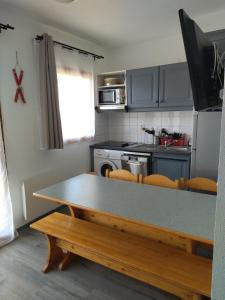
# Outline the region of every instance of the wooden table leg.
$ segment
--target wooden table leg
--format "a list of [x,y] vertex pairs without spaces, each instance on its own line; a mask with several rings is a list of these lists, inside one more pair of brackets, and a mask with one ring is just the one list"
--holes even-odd
[[46,235],[48,242],[48,254],[46,263],[42,270],[43,273],[47,273],[53,266],[61,261],[63,257],[63,250],[56,246],[55,240],[56,239],[48,235]]

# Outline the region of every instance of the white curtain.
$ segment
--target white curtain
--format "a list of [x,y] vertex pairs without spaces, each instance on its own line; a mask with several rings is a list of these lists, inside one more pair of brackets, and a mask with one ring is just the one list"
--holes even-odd
[[64,143],[68,143],[85,140],[89,140],[93,138],[95,133],[95,122],[94,99],[93,71],[94,65],[93,58],[89,56],[57,46],[55,46],[55,50],[57,71],[58,85],[59,103],[62,126],[63,138]]
[[[0,247],[6,244],[12,240],[14,239],[14,231],[13,218],[11,202],[11,197],[10,197],[8,181],[5,155],[3,137],[2,131],[1,120],[0,121]],[[1,119],[1,114],[0,117]]]

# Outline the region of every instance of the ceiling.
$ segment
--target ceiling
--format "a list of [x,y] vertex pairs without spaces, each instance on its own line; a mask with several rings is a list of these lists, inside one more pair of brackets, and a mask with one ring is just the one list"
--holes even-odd
[[60,3],[53,0],[1,0],[1,4],[7,6],[11,6],[24,13],[28,13],[32,17],[45,22],[59,28],[101,44],[110,47],[119,47],[125,45],[168,36],[178,33],[179,28],[178,9],[183,8],[190,14],[192,18],[195,18],[222,10],[225,10],[225,0],[127,0],[80,0],[73,3],[67,4]]

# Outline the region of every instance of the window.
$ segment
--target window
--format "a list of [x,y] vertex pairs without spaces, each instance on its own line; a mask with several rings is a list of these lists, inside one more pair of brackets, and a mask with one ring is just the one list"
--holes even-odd
[[59,104],[61,117],[63,136],[64,143],[70,143],[78,141],[87,140],[93,138],[95,133],[95,118],[93,90],[93,59],[89,57],[63,49],[57,49],[56,53],[57,69]]

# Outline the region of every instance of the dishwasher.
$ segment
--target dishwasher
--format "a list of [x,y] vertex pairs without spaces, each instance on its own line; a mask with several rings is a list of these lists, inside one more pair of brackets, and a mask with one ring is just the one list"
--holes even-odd
[[122,156],[121,154],[121,163],[122,169],[123,169],[127,170],[136,175],[140,175],[138,174],[145,175],[143,176],[149,175],[152,173],[151,158],[151,153],[144,153],[128,152],[124,152]]

